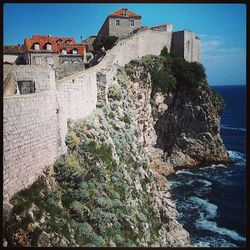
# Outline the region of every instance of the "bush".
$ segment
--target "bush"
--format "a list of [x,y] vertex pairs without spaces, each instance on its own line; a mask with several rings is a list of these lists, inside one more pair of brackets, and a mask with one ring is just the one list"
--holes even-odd
[[123,119],[124,123],[131,124],[131,122],[130,117],[126,114],[125,114]]
[[107,50],[113,48],[115,44],[118,38],[119,37],[113,36],[106,36],[104,37],[99,41],[96,40],[93,45],[93,46],[95,52],[101,51],[99,50],[103,47]]
[[117,84],[110,86],[108,90],[108,98],[115,100],[121,100],[121,87]]
[[77,147],[80,143],[80,140],[75,133],[75,132],[72,131],[66,134],[65,142],[68,147],[68,148],[73,149]]

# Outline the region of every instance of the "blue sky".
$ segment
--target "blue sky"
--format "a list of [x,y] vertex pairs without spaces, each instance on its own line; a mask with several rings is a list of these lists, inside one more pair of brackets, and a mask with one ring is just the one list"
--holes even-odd
[[97,3],[89,4],[4,4],[4,45],[18,44],[22,44],[25,37],[31,37],[34,35],[73,36],[79,43],[81,35],[84,39],[91,35],[97,34],[107,15],[120,8],[125,7],[134,12],[142,16],[142,24],[145,26],[152,26],[167,23],[172,23],[175,31],[186,29],[194,31],[201,39],[202,44],[201,49],[201,62],[206,68],[209,84],[213,85],[246,84],[246,5],[242,4],[128,4],[124,3],[110,4],[101,4]]

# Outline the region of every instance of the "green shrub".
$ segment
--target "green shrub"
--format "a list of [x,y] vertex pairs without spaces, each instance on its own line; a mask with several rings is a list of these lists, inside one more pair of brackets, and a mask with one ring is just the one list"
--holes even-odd
[[108,98],[110,99],[117,100],[121,100],[121,87],[117,84],[113,85],[111,85],[108,90]]
[[73,149],[79,145],[80,144],[80,140],[75,133],[75,132],[72,131],[66,134],[65,142],[67,146],[71,149]]
[[130,117],[126,114],[125,114],[123,119],[124,123],[131,124],[131,122]]
[[90,238],[91,242],[90,244],[95,247],[100,247],[105,246],[105,240],[100,236],[96,234],[93,234]]
[[91,236],[93,232],[93,227],[92,229],[91,225],[86,222],[82,223],[77,223],[77,230],[79,234],[83,237],[89,237]]
[[94,51],[95,53],[101,50],[102,46],[103,47],[107,50],[111,49],[115,44],[118,38],[119,37],[113,36],[105,36],[99,41],[95,40],[94,44],[93,45]]

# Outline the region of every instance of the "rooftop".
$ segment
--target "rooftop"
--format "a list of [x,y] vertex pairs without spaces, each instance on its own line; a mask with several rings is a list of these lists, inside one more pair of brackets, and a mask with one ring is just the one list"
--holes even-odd
[[81,43],[76,43],[75,39],[72,37],[53,37],[49,35],[47,36],[39,35],[35,35],[31,37],[33,38],[25,38],[24,43],[25,46],[29,53],[30,52],[36,51],[34,49],[34,44],[38,44],[40,45],[40,49],[39,51],[43,52],[47,51],[46,48],[46,44],[51,44],[51,48],[52,52],[59,52],[63,49],[66,49],[68,53],[69,52],[74,48],[78,50],[78,54],[82,55],[84,54],[84,50],[85,44]]
[[110,14],[109,17],[128,17],[141,18],[141,16],[137,14],[127,10],[126,8],[122,8]]

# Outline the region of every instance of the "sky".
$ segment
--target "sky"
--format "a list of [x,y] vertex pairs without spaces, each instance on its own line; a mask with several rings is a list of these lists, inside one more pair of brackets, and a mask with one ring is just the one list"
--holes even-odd
[[142,26],[153,26],[161,24],[169,23],[173,24],[173,30],[176,31],[187,29],[196,33],[201,39],[201,63],[205,66],[209,84],[212,85],[225,85],[246,84],[246,4],[172,4],[146,4],[107,3],[101,4],[97,3],[67,4],[34,4],[21,3],[19,4],[4,4],[3,21],[3,35],[4,45],[8,45],[23,44],[24,38],[32,37],[32,35],[45,35],[73,37],[79,43],[81,35],[85,39],[91,35],[96,35],[108,15],[120,8],[125,8],[142,16]]

